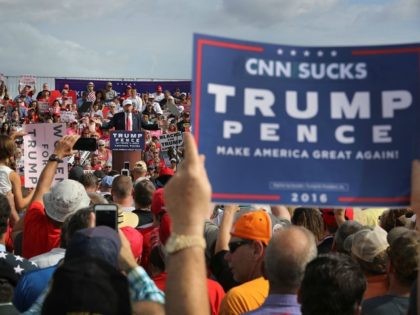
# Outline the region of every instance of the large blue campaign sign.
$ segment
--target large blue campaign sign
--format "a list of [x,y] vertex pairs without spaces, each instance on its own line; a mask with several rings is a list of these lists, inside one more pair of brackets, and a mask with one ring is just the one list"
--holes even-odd
[[296,47],[248,42],[198,35],[194,35],[193,130],[200,152],[206,155],[206,166],[213,189],[213,201],[221,203],[236,202],[305,205],[356,206],[391,206],[408,205],[410,197],[411,160],[420,156],[420,132],[419,101],[420,81],[420,44],[392,46],[348,47]]
[[126,151],[143,150],[145,146],[145,140],[144,133],[140,131],[112,131],[110,135],[110,149],[117,151]]

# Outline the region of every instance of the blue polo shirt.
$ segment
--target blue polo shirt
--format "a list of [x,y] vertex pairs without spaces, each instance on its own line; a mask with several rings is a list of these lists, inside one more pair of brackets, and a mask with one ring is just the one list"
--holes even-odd
[[264,315],[268,314],[285,315],[301,315],[301,307],[297,300],[297,295],[287,294],[270,294],[266,299],[262,305],[257,309],[250,312],[244,314],[251,315]]

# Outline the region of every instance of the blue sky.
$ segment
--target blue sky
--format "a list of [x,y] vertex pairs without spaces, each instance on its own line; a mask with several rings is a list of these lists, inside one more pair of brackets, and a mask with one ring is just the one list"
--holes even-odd
[[43,0],[0,0],[0,72],[9,75],[31,74],[39,76],[75,76],[159,79],[190,79],[192,70],[192,36],[195,32],[239,39],[291,45],[310,45],[314,46],[395,44],[420,42],[420,0],[414,0],[321,0],[216,0],[212,1],[196,0],[181,0],[177,1],[163,0],[92,0],[88,1],[70,0],[59,1]]

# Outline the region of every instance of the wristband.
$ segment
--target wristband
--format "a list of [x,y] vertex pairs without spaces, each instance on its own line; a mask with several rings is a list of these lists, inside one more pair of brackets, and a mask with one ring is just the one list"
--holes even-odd
[[64,161],[57,156],[59,155],[53,154],[49,157],[48,161],[55,161],[59,163],[61,163]]
[[206,243],[205,240],[203,236],[193,235],[181,235],[173,233],[172,233],[167,242],[165,246],[165,249],[168,254],[173,254],[184,249],[194,247],[199,247],[203,249],[207,248],[206,247]]

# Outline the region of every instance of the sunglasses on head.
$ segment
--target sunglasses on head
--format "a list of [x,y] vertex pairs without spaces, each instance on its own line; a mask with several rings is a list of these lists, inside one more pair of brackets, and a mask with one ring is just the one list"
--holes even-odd
[[228,248],[229,246],[229,251],[230,253],[234,253],[239,247],[243,245],[252,243],[252,241],[248,240],[240,240],[242,241],[230,242],[229,241]]

